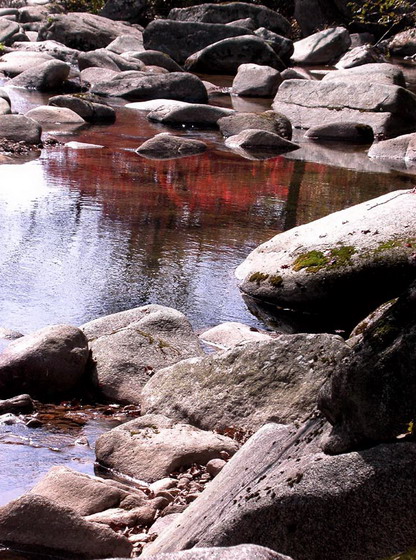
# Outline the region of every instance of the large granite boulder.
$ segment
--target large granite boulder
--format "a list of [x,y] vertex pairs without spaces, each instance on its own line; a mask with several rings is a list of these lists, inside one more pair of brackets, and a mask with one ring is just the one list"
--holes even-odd
[[335,364],[342,360],[349,352],[349,347],[337,336],[325,334],[299,334],[295,335],[281,335],[275,340],[244,343],[226,351],[195,359],[187,360],[159,371],[151,378],[142,391],[142,410],[146,413],[160,413],[176,420],[183,420],[204,429],[224,429],[232,426],[254,431],[271,419],[281,423],[287,423],[307,417],[315,410],[318,392],[324,382],[330,375]]
[[135,72],[121,72],[106,81],[97,83],[91,88],[91,92],[100,95],[121,97],[129,99],[160,99],[160,98],[181,100],[193,103],[206,103],[208,99],[206,88],[202,82],[198,77],[186,72],[174,72],[166,74],[149,74],[142,72]]
[[[287,556],[282,555],[265,547],[247,544],[237,545],[239,546],[226,547],[204,548],[194,548],[191,550],[152,556],[149,560],[292,560]],[[161,520],[165,518],[158,518]]]
[[81,328],[88,339],[91,351],[91,373],[94,385],[103,397],[115,401],[139,403],[141,389],[152,375],[159,369],[187,358],[201,355],[202,351],[197,337],[194,333],[189,322],[183,314],[173,309],[157,305],[149,305],[100,318],[85,324]]
[[0,115],[0,138],[14,142],[24,142],[28,144],[40,144],[42,130],[40,125],[35,121],[23,115],[11,114]]
[[196,155],[205,152],[207,149],[207,145],[203,142],[199,140],[173,135],[169,133],[161,133],[144,142],[136,151],[140,155],[153,159],[168,159]]
[[11,342],[0,355],[0,396],[5,397],[17,395],[26,392],[37,398],[53,397],[67,394],[76,387],[84,375],[88,356],[88,348],[86,336],[76,327],[62,325],[47,327]]
[[176,424],[171,420],[161,415],[146,415],[115,428],[101,435],[96,442],[96,456],[100,464],[137,479],[152,482],[168,476],[181,467],[190,466],[195,463],[204,465],[213,458],[219,458],[224,451],[231,456],[238,450],[239,444],[228,437],[201,430],[187,424]]
[[262,97],[274,97],[282,80],[279,71],[272,67],[256,64],[243,64],[238,67],[237,73],[233,81],[232,88],[232,93],[243,96]]
[[[386,445],[334,457],[325,455],[317,449],[316,433],[321,430],[315,420],[297,430],[274,424],[269,424],[260,429],[229,462],[210,484],[198,499],[153,542],[146,547],[142,557],[148,558],[161,553],[170,553],[190,548],[232,546],[245,542],[265,546],[299,560],[318,558],[329,560],[363,560],[383,558],[414,545],[416,525],[415,517],[416,489],[413,481],[416,474],[416,443]],[[402,523],[404,514],[408,523]]]
[[416,229],[414,217],[416,209],[416,196],[412,191],[402,190],[387,194],[277,235],[254,250],[237,269],[236,273],[241,282],[241,288],[243,292],[259,300],[298,310],[317,312],[322,315],[336,316],[341,324],[349,317],[356,323],[377,306],[400,293],[416,275],[416,262],[413,256],[416,244]]
[[300,65],[324,65],[336,61],[347,51],[351,44],[350,36],[347,30],[341,26],[334,28],[329,28],[309,36],[294,43],[294,52],[291,58],[294,63]]
[[154,20],[145,29],[143,35],[143,43],[146,50],[153,50],[160,51],[167,54],[179,64],[183,64],[189,56],[213,43],[217,42],[223,39],[245,35],[251,35],[252,32],[244,28],[236,26],[229,26],[221,24],[201,23],[186,22],[169,20]]
[[369,325],[344,361],[336,366],[332,376],[323,387],[319,400],[319,407],[334,426],[325,443],[325,451],[332,453],[340,453],[385,441],[395,441],[400,434],[414,435],[414,422],[416,410],[416,360],[414,351],[416,340],[416,282],[414,282],[406,293]]
[[284,116],[273,111],[266,111],[262,113],[249,113],[239,112],[229,116],[219,119],[218,125],[224,137],[236,135],[247,129],[255,129],[269,131],[289,140],[292,138],[292,126],[289,120]]
[[69,64],[59,60],[52,59],[44,62],[24,71],[10,81],[8,85],[19,87],[29,88],[38,90],[42,92],[47,92],[55,90],[62,86],[65,81],[69,76],[70,68]]
[[254,23],[256,28],[264,27],[281,35],[286,36],[290,33],[290,24],[288,20],[275,11],[260,5],[256,5],[243,2],[229,2],[220,4],[210,3],[193,6],[186,8],[173,8],[169,13],[169,19],[180,21],[195,22],[220,23],[223,24],[243,19],[250,18]]
[[83,51],[87,51],[105,47],[120,35],[132,35],[141,38],[143,33],[134,27],[93,14],[76,12],[78,13],[73,13],[52,15],[45,21],[39,30],[38,37],[38,41],[51,40],[56,40],[71,48]]
[[107,558],[112,556],[129,557],[132,550],[132,546],[127,538],[102,525],[86,521],[76,512],[42,496],[32,494],[28,494],[0,508],[0,542],[5,545],[22,550],[42,552],[48,555],[90,558]]

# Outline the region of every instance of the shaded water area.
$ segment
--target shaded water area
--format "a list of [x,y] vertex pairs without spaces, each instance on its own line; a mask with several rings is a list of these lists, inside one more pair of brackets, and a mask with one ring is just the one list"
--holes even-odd
[[[75,130],[52,131],[48,134],[63,144],[48,147],[30,161],[0,156],[0,232],[2,243],[0,258],[0,326],[27,333],[47,325],[62,323],[78,325],[98,317],[149,303],[168,305],[185,313],[198,331],[225,321],[240,321],[262,329],[266,326],[247,311],[234,277],[234,270],[251,250],[277,233],[388,192],[413,186],[414,170],[398,166],[394,168],[368,160],[365,147],[350,149],[333,144],[324,146],[305,141],[299,133],[296,138],[303,148],[286,156],[258,160],[241,158],[224,147],[222,137],[217,131],[179,130],[181,134],[205,140],[209,145],[208,152],[199,156],[163,161],[145,159],[133,152],[144,140],[168,128],[149,123],[143,113],[124,107],[124,102],[117,101],[117,124],[109,126],[90,126]],[[28,490],[53,464],[64,464],[84,472],[93,473],[93,444],[96,436],[126,418],[110,419],[96,410],[87,410],[76,426],[53,422],[35,430],[22,424],[0,427],[0,505]],[[20,90],[10,90],[14,111],[23,112],[45,101],[41,95]],[[103,146],[95,149],[76,149],[63,145],[70,141],[91,143]],[[251,110],[261,111],[270,106],[268,101],[249,102]],[[91,446],[74,444],[81,437],[86,437]],[[238,109],[247,110],[243,100],[235,100]],[[223,97],[218,102],[229,106],[229,97]],[[62,408],[60,418],[68,414]]]

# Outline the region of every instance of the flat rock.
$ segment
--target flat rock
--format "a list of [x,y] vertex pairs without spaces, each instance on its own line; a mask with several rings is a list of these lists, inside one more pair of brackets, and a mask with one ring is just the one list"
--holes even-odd
[[78,514],[71,510],[41,496],[35,495],[26,495],[0,508],[0,542],[18,549],[35,550],[55,555],[63,554],[72,555],[88,558],[107,558],[112,556],[129,557],[132,547],[127,538],[116,533],[107,527],[86,521]]
[[233,347],[238,344],[253,341],[264,341],[271,340],[271,335],[265,332],[261,332],[257,329],[241,323],[235,322],[226,322],[220,324],[205,331],[199,336],[200,340],[204,342],[222,349],[228,349]]
[[88,339],[92,357],[91,372],[93,383],[101,395],[110,400],[135,403],[139,402],[141,390],[152,374],[159,369],[189,357],[202,355],[202,350],[189,322],[183,314],[173,309],[157,305],[149,305],[101,318],[85,324],[81,327]]
[[70,68],[69,64],[58,60],[53,59],[39,64],[35,67],[24,71],[10,81],[8,85],[13,86],[39,90],[39,91],[46,92],[54,90],[62,86],[62,85],[69,76]]
[[238,67],[237,73],[233,81],[232,88],[232,93],[243,96],[262,97],[274,97],[282,80],[279,71],[274,68],[267,66],[263,66],[256,64],[243,64]]
[[252,544],[244,544],[236,546],[208,548],[193,548],[192,550],[176,552],[164,554],[158,554],[149,558],[149,560],[291,560],[289,557],[278,553],[268,548]]
[[292,126],[289,120],[284,116],[273,111],[266,111],[262,113],[254,113],[238,112],[232,115],[222,118],[217,122],[223,136],[227,137],[237,135],[247,129],[254,129],[263,130],[277,134],[283,138],[291,140],[292,136]]
[[184,67],[187,70],[193,72],[204,72],[214,74],[226,74],[233,75],[237,73],[238,68],[241,64],[254,63],[265,66],[269,66],[278,70],[283,70],[285,66],[276,54],[274,50],[262,39],[256,36],[242,36],[238,37],[229,38],[213,43],[189,56],[185,62]]
[[7,114],[0,116],[0,137],[13,142],[18,142],[22,141],[29,144],[40,144],[42,130],[40,125],[32,119],[29,118],[23,115]]
[[176,72],[165,74],[148,74],[141,72],[121,72],[104,82],[97,83],[91,88],[91,92],[99,95],[108,96],[116,96],[135,100],[157,99],[164,98],[199,103],[206,103],[208,98],[206,89],[201,80],[197,77],[191,74],[183,72]]
[[240,344],[226,351],[184,361],[156,373],[143,388],[141,402],[143,412],[163,414],[178,421],[185,421],[205,429],[224,429],[232,426],[248,430],[255,430],[271,419],[281,423],[287,423],[307,417],[315,410],[318,393],[323,383],[331,373],[334,364],[341,360],[350,350],[340,337],[326,334],[300,334],[296,335],[280,335],[277,339]]
[[336,141],[360,144],[371,144],[374,139],[374,134],[372,129],[370,126],[357,123],[348,122],[344,123],[326,124],[311,128],[305,133],[305,137],[319,141]]
[[221,24],[186,22],[181,21],[163,20],[156,19],[149,24],[146,28],[143,35],[144,46],[146,50],[153,50],[160,51],[168,55],[178,63],[182,65],[189,56],[211,44],[226,38],[236,37],[243,35],[252,35],[252,32],[244,28],[236,26],[229,26]]
[[416,133],[410,133],[412,134],[403,135],[383,141],[378,142],[373,144],[368,152],[368,157],[376,159],[398,160],[411,161],[416,161]]
[[235,441],[227,437],[201,430],[186,424],[176,424],[164,416],[156,415],[146,415],[115,428],[101,435],[96,442],[96,456],[100,464],[134,478],[150,482],[166,477],[183,466],[189,466],[194,463],[205,465],[210,459],[221,456],[221,452],[225,451],[231,455],[235,453],[239,446]]
[[258,129],[247,129],[233,136],[226,138],[225,145],[230,148],[241,148],[247,150],[268,150],[277,153],[282,153],[298,149],[298,145],[272,132]]
[[74,389],[84,375],[88,356],[87,340],[82,331],[74,327],[63,325],[47,327],[13,341],[0,355],[0,395],[5,396],[12,396],[27,392],[33,396],[39,398],[52,397],[66,394]]
[[365,80],[368,82],[389,85],[396,85],[404,88],[406,87],[406,83],[403,72],[398,66],[387,63],[368,63],[357,67],[339,69],[334,71],[327,72],[326,74],[322,79],[323,83],[331,81],[338,81],[343,83],[347,82],[349,83],[358,84]]
[[[236,270],[237,277],[242,281],[241,288],[243,292],[256,298],[285,307],[306,311],[314,311],[322,314],[329,313],[345,319],[351,315],[355,323],[379,305],[401,292],[415,276],[416,264],[412,256],[416,242],[414,213],[416,209],[416,197],[412,191],[402,190],[387,194],[277,235],[254,250]],[[281,279],[280,283],[274,280],[277,275]],[[379,274],[384,281],[376,281]]]
[[197,140],[173,135],[169,133],[161,133],[144,142],[136,151],[139,155],[151,158],[160,159],[168,159],[196,155],[204,152],[207,150],[207,146],[204,142]]
[[304,65],[324,65],[336,61],[347,51],[351,44],[350,36],[347,30],[342,27],[337,27],[333,28],[329,28],[309,36],[294,43],[294,51],[292,56],[292,60],[295,64]]
[[220,118],[234,114],[235,110],[204,104],[194,104],[188,103],[183,104],[179,107],[162,107],[150,112],[147,116],[149,120],[171,125],[179,126],[186,125],[215,126]]
[[75,124],[80,125],[85,124],[85,120],[78,114],[69,108],[49,106],[39,106],[32,109],[26,113],[27,117],[32,119],[42,125],[59,124]]

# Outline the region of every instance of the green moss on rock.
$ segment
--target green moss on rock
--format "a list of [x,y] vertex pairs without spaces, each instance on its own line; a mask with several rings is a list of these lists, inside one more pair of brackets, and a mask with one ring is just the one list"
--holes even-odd
[[292,267],[295,272],[305,269],[309,272],[317,272],[323,268],[329,269],[333,269],[350,265],[351,263],[351,257],[356,253],[356,249],[352,246],[340,246],[329,249],[325,254],[324,252],[315,250],[299,255],[294,262]]
[[256,272],[250,275],[248,282],[254,282],[258,284],[259,284],[263,281],[267,280],[269,277],[269,275],[261,272]]
[[279,275],[270,275],[268,279],[269,283],[274,287],[280,287],[283,283],[283,278]]

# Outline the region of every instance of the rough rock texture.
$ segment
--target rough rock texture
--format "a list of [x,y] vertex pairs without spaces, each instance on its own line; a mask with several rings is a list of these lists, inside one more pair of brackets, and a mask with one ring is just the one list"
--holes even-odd
[[404,88],[406,87],[406,83],[403,72],[398,66],[387,63],[369,63],[361,66],[345,69],[341,69],[328,72],[322,79],[323,82],[336,81],[353,83],[357,84],[363,81],[388,85],[396,85]]
[[416,28],[412,28],[401,32],[395,35],[390,41],[388,45],[388,49],[390,53],[394,56],[413,56],[416,52]]
[[149,305],[94,320],[81,327],[89,341],[92,357],[91,365],[93,382],[101,394],[111,400],[139,403],[141,388],[156,370],[186,358],[201,355],[202,350],[189,322],[183,314],[173,309],[157,305]]
[[257,149],[269,150],[278,153],[282,153],[298,149],[298,145],[272,132],[256,129],[247,129],[233,136],[226,138],[225,145],[230,148],[242,148],[246,150]]
[[235,75],[239,66],[246,63],[254,63],[265,66],[269,66],[278,70],[283,70],[285,66],[276,54],[274,50],[264,41],[259,36],[245,36],[229,38],[213,43],[189,56],[185,62],[184,66],[186,70],[193,72],[205,72],[215,74],[226,74]]
[[149,560],[292,560],[287,556],[282,555],[270,549],[255,545],[243,544],[238,546],[230,547],[202,548],[198,548],[187,551],[182,551],[174,553],[158,554],[149,558]]
[[84,374],[88,356],[87,340],[82,331],[74,327],[63,325],[47,327],[18,339],[11,343],[7,347],[0,355],[0,396],[6,397],[20,394],[24,391],[37,398],[52,397],[65,394],[74,389]]
[[415,131],[416,125],[416,98],[410,91],[398,86],[381,84],[373,81],[368,82],[368,76],[355,79],[354,83],[344,80],[315,81],[303,80],[285,80],[281,85],[274,100],[273,106],[274,110],[287,116],[295,127],[308,128],[321,125],[323,123],[350,122],[366,124],[372,127],[376,135],[387,137],[402,133]]
[[178,63],[182,65],[189,56],[213,43],[227,38],[245,35],[252,35],[252,32],[242,27],[217,24],[184,22],[168,20],[153,20],[146,28],[143,34],[143,43],[146,50],[153,50],[160,51],[168,55]]
[[182,466],[189,466],[195,462],[203,465],[213,458],[221,457],[222,450],[231,455],[235,453],[239,446],[235,441],[227,437],[204,431],[186,424],[176,424],[171,420],[161,415],[146,415],[115,428],[101,435],[96,442],[96,456],[100,464],[129,476],[149,482],[164,478]]
[[202,333],[199,337],[202,341],[214,346],[224,349],[228,349],[233,347],[240,343],[254,341],[264,341],[271,340],[272,336],[264,331],[260,333],[256,328],[237,322],[225,322],[210,329]]
[[32,109],[26,113],[27,117],[32,119],[42,125],[55,124],[70,124],[81,125],[85,124],[85,120],[77,113],[68,108],[51,106],[39,106]]
[[282,81],[279,71],[273,68],[256,64],[243,64],[239,66],[236,76],[233,81],[232,88],[232,93],[243,96],[266,97],[273,97],[276,93]]
[[134,27],[99,16],[87,13],[76,12],[63,15],[54,15],[49,17],[43,24],[38,33],[38,41],[47,40],[54,40],[59,41],[68,47],[84,51],[88,51],[105,47],[120,35],[132,35],[141,38],[143,33]]
[[255,5],[242,2],[227,2],[229,3],[218,4],[210,3],[184,8],[174,8],[169,13],[169,18],[179,21],[197,22],[226,23],[248,18],[252,19],[256,27],[263,27],[282,35],[287,36],[290,31],[290,23],[282,16],[275,11],[267,8],[261,5]]
[[52,91],[62,86],[62,85],[69,75],[70,67],[67,63],[57,60],[50,60],[38,65],[34,68],[28,69],[21,73],[10,81],[9,85],[34,89],[44,92]]
[[0,542],[20,549],[24,547],[31,552],[35,550],[55,554],[77,555],[84,558],[107,558],[112,556],[129,557],[132,547],[127,538],[116,533],[107,527],[88,522],[73,511],[41,496],[33,495],[26,495],[0,508]]
[[132,99],[175,99],[189,102],[200,103],[206,103],[208,98],[206,89],[201,80],[197,77],[191,74],[183,72],[174,72],[166,74],[156,74],[152,75],[141,72],[121,72],[106,81],[97,83],[91,88],[92,93],[107,96],[117,96]]
[[9,115],[8,114],[0,116],[0,137],[3,139],[9,140],[13,142],[18,142],[22,141],[29,144],[37,144],[40,142],[42,130],[40,125],[33,120],[22,115]]
[[202,153],[207,150],[207,146],[204,142],[197,140],[173,135],[169,133],[161,133],[144,142],[136,151],[139,154],[148,157],[158,159],[168,159],[194,155]]
[[416,240],[415,214],[416,210],[416,196],[412,191],[404,190],[387,194],[277,235],[254,250],[238,268],[236,274],[242,281],[241,288],[245,293],[261,300],[300,310],[316,311],[321,314],[330,313],[340,318],[353,317],[355,323],[380,304],[400,293],[416,275],[416,262],[414,255]]
[[368,152],[368,156],[371,158],[388,159],[392,160],[396,159],[408,161],[416,161],[416,133],[412,133],[387,140],[378,142],[373,144]]
[[125,499],[137,506],[145,504],[146,500],[145,494],[132,488],[123,489],[121,484],[114,483],[111,479],[102,479],[74,471],[64,466],[53,467],[31,490],[30,494],[39,495],[70,509],[83,516],[90,515],[110,508],[119,507]]
[[416,283],[414,282],[407,292],[402,296],[365,330],[361,339],[342,363],[335,367],[333,375],[321,391],[318,405],[333,425],[333,429],[325,444],[325,451],[332,453],[338,453],[384,441],[393,440],[408,430],[415,417],[416,407],[415,391],[416,387],[416,362],[414,349],[416,341]]
[[294,50],[293,41],[289,39],[271,31],[264,27],[259,28],[254,30],[254,34],[261,38],[269,44],[273,49],[281,60],[286,64],[288,63],[292,55]]
[[289,140],[292,138],[292,127],[290,122],[285,116],[272,111],[267,111],[263,113],[236,113],[230,116],[221,118],[217,123],[224,137],[236,135],[247,129],[256,129],[269,131]]
[[57,59],[71,63],[75,63],[79,54],[78,50],[69,48],[58,41],[48,40],[47,41],[15,42],[13,44],[13,48],[18,50],[13,52],[25,52],[26,54],[30,52],[42,54],[47,54]]
[[370,126],[357,123],[347,122],[343,123],[325,124],[311,128],[305,133],[305,137],[317,140],[321,140],[325,141],[330,140],[334,140],[342,142],[346,142],[364,144],[371,144],[374,139],[374,134],[372,129]]
[[283,423],[287,423],[307,417],[315,410],[318,392],[324,382],[331,373],[333,368],[350,350],[340,337],[326,334],[300,334],[296,335],[281,335],[275,340],[243,343],[229,350],[204,357],[187,360],[159,371],[152,377],[142,391],[142,410],[146,413],[160,413],[176,420],[183,420],[205,429],[222,429],[232,426],[251,430],[255,430],[271,419]]
[[344,69],[351,68],[371,63],[383,63],[385,60],[383,56],[379,54],[375,48],[370,45],[364,45],[353,48],[342,56],[335,66],[339,69]]
[[352,43],[348,32],[345,28],[339,27],[335,28],[329,28],[309,36],[294,43],[294,52],[291,58],[295,64],[304,65],[313,65],[328,64],[339,59],[348,49]]
[[[143,557],[186,549],[210,546],[231,546],[243,543],[255,543],[289,555],[298,560],[322,559],[329,560],[367,560],[371,558],[382,558],[414,545],[416,489],[413,481],[416,474],[416,443],[406,443],[380,446],[369,450],[332,457],[319,452],[313,438],[320,425],[310,423],[297,432],[275,424],[267,425],[257,432],[230,461],[199,498],[152,543],[146,547]],[[403,512],[407,512],[407,523],[403,523]]]
[[18,414],[22,413],[25,414],[33,412],[34,408],[34,403],[30,396],[25,394],[8,399],[4,400],[0,400],[0,414],[12,413],[13,414]]
[[179,107],[170,107],[160,108],[150,112],[147,116],[149,120],[176,126],[188,125],[215,126],[220,118],[234,114],[235,110],[204,104],[183,104]]
[[116,111],[111,107],[100,102],[96,102],[101,98],[96,98],[87,95],[83,96],[65,95],[50,97],[48,104],[52,106],[61,107],[67,107],[76,113],[86,121],[91,122],[114,122],[116,119]]

